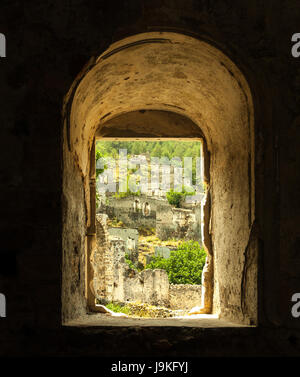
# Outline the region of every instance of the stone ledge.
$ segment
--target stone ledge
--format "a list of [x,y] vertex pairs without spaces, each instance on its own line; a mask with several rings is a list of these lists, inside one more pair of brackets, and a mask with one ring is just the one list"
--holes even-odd
[[174,318],[161,318],[157,319],[151,318],[130,318],[108,317],[104,314],[91,314],[66,322],[63,326],[78,327],[100,327],[104,326],[123,327],[186,327],[209,328],[246,328],[244,327],[253,328],[256,326],[250,326],[234,323],[223,319],[219,319],[217,315],[196,314],[187,317],[185,316]]

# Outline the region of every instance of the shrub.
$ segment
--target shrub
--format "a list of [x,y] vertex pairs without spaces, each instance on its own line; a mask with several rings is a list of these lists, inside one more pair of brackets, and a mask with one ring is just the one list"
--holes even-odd
[[169,204],[173,205],[177,208],[179,208],[181,204],[185,199],[186,196],[188,195],[192,195],[196,194],[193,192],[189,192],[184,189],[182,192],[177,192],[172,189],[166,193],[167,201],[168,199]]
[[169,204],[173,205],[177,208],[180,207],[181,200],[182,200],[184,196],[182,192],[176,192],[172,190],[171,190],[166,193],[166,195],[167,199],[169,203]]
[[199,243],[195,241],[188,241],[182,243],[177,250],[171,251],[170,257],[166,259],[161,257],[154,257],[146,267],[152,269],[163,269],[167,272],[170,284],[201,284],[202,271],[205,263],[206,253],[204,249],[200,247]]
[[121,305],[117,303],[116,303],[111,302],[107,304],[106,307],[116,313],[123,313],[129,315],[131,314],[130,308],[125,305]]
[[128,188],[126,192],[118,192],[114,194],[114,196],[116,199],[120,199],[130,196],[139,196],[141,195],[141,191],[139,189],[137,192],[133,192]]

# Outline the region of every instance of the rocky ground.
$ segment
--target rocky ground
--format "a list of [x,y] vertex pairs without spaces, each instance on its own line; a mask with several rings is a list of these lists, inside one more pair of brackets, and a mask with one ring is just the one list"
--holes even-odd
[[171,249],[176,249],[182,241],[183,240],[178,240],[172,239],[164,241],[160,240],[155,234],[149,235],[141,235],[140,233],[139,238],[139,262],[141,262],[145,267],[146,263],[146,255],[152,255],[154,256],[156,246],[163,246],[167,247]]
[[169,318],[183,315],[187,314],[187,312],[182,310],[172,310],[168,308],[155,306],[144,303],[129,303],[125,305],[130,308],[130,317],[134,317],[155,318]]
[[108,315],[117,316],[121,316],[133,318],[170,318],[187,315],[189,311],[187,310],[173,310],[165,307],[161,307],[152,305],[146,303],[132,302],[125,303],[127,304],[122,303],[114,304],[113,308],[110,304],[105,305],[99,304],[97,306],[101,307],[103,313],[107,313]]

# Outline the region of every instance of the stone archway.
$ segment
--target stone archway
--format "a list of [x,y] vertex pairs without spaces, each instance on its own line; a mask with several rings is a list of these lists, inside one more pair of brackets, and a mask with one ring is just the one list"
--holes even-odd
[[[206,225],[204,231],[204,239],[209,255],[205,276],[212,282],[208,290],[210,310],[227,318],[246,323],[257,323],[257,244],[252,230],[255,218],[254,165],[254,112],[251,93],[246,79],[234,63],[222,52],[206,42],[182,34],[167,32],[152,32],[131,36],[115,43],[97,58],[91,60],[76,79],[65,100],[64,116],[63,217],[63,307],[64,319],[77,316],[85,312],[86,306],[82,294],[86,289],[87,271],[85,267],[94,244],[95,234],[95,215],[93,200],[95,183],[94,168],[92,161],[94,136],[153,137],[184,137],[188,125],[206,141],[206,177],[209,184],[209,193],[205,207]],[[176,116],[184,121],[176,127],[166,127],[161,131],[154,122],[151,128],[143,129],[143,125],[137,121],[132,127],[118,128],[118,119],[129,113],[151,114],[151,111],[169,114],[169,118]],[[72,265],[74,244],[81,252],[80,269],[84,271],[75,291],[69,290],[75,275],[68,266]],[[190,135],[195,138],[194,131]]]

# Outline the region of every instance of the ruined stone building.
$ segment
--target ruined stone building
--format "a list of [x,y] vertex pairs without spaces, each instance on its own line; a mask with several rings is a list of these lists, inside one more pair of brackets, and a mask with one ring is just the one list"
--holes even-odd
[[111,219],[115,218],[121,221],[126,226],[130,228],[137,228],[142,227],[155,228],[157,236],[162,240],[173,238],[182,239],[192,239],[202,243],[203,223],[203,206],[202,202],[195,205],[191,205],[187,208],[176,208],[165,199],[149,197],[145,194],[140,196],[130,196],[120,199],[110,198],[105,201],[101,202],[96,212],[100,214],[105,213]]
[[[6,297],[6,318],[0,318],[0,355],[137,356],[211,356],[300,355],[300,318],[292,314],[292,296],[300,290],[300,212],[299,199],[300,59],[292,56],[292,34],[299,32],[300,18],[299,0],[248,1],[232,0],[115,0],[90,3],[77,0],[56,2],[2,2],[0,14],[0,33],[5,35],[5,57],[0,57],[0,93],[2,104],[0,115],[2,149],[1,182],[1,228],[0,293]],[[96,247],[105,248],[105,231],[99,242],[96,237],[95,163],[95,140],[104,139],[181,139],[202,140],[204,148],[204,174],[208,193],[204,208],[203,241],[208,254],[204,277],[203,306],[206,317],[190,320],[140,320],[102,317],[95,305],[96,292],[92,283],[95,273],[109,295],[116,280],[105,269],[105,252],[93,263]],[[152,207],[143,210],[151,219]]]
[[168,275],[166,271],[161,269],[145,269],[140,272],[129,267],[125,260],[125,254],[129,255],[131,260],[136,263],[138,260],[138,233],[136,229],[124,228],[107,228],[107,214],[96,214],[96,246],[92,255],[91,262],[93,269],[93,277],[90,283],[94,297],[99,304],[106,304],[110,302],[116,302],[124,304],[131,302],[146,303],[152,305],[165,307],[176,310],[180,309],[182,310],[191,309],[201,302],[201,286],[184,284],[176,285],[169,283]]

